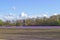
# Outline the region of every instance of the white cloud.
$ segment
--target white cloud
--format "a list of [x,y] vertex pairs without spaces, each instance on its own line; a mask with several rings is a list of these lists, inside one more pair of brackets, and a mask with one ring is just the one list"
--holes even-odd
[[13,16],[7,15],[4,16],[5,19],[10,20],[12,17]]
[[42,15],[45,17],[48,17],[48,15],[46,14]]
[[27,16],[30,18],[36,18],[38,16]]
[[5,19],[7,20],[11,20],[15,18],[17,16],[14,14],[10,14],[12,13],[9,14],[4,16]]
[[21,17],[27,17],[27,14],[23,12],[21,13]]
[[20,16],[16,16],[16,19],[21,19],[21,17]]
[[43,17],[41,15],[31,15],[33,16],[29,16],[27,17],[32,18]]
[[54,15],[58,15],[58,13],[54,13]]

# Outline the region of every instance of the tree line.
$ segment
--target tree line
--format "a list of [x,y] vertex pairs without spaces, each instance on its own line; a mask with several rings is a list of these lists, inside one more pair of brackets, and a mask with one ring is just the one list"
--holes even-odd
[[48,18],[49,17],[42,17],[32,18],[28,18],[20,20],[16,20],[15,22],[15,20],[9,21],[11,20],[5,20],[7,21],[0,20],[0,26],[60,26],[60,15],[53,15]]

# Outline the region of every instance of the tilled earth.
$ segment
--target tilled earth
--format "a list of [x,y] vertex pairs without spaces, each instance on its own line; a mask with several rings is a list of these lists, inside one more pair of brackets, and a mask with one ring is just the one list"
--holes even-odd
[[0,39],[11,40],[60,40],[60,32],[27,32],[23,33],[0,33]]

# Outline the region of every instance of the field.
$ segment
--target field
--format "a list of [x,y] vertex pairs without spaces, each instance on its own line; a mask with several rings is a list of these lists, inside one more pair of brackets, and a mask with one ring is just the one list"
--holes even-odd
[[0,40],[60,40],[60,28],[34,28],[36,29],[30,28],[24,28],[26,29],[20,28],[0,28]]

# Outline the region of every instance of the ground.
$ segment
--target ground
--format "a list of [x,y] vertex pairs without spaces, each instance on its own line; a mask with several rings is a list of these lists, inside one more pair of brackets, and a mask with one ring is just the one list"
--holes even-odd
[[0,40],[60,40],[60,28],[34,28],[36,29],[28,28],[24,28],[26,29],[20,28],[0,28]]

